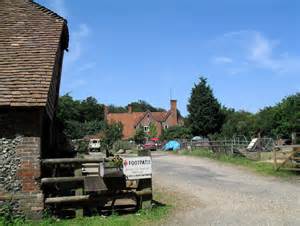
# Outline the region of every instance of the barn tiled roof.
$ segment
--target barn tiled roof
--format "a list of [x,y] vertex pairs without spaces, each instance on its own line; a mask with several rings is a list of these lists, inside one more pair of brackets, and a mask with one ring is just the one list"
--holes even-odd
[[[46,8],[30,0],[0,0],[0,106],[46,106],[50,87],[54,74],[54,66],[56,62],[58,52],[60,48],[67,49],[68,45],[68,31],[65,19]],[[54,80],[59,82],[59,79]]]

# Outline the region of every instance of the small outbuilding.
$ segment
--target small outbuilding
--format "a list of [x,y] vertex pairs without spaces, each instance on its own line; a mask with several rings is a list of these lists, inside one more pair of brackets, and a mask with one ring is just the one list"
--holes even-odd
[[41,166],[41,159],[50,156],[56,143],[55,128],[55,114],[58,100],[62,65],[64,52],[68,47],[69,34],[66,20],[48,9],[30,0],[0,0],[0,7],[0,132],[0,205],[9,200],[16,210],[30,218],[41,218],[44,207],[44,199],[40,184],[40,179],[42,175]]

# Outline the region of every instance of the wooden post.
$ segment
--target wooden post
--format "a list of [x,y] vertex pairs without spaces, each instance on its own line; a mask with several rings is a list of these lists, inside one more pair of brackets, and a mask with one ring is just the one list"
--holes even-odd
[[[81,177],[82,175],[82,171],[81,166],[80,168],[76,168],[74,173],[75,177]],[[81,187],[82,188],[77,188],[75,192],[75,195],[78,196],[82,196],[83,194],[83,188]],[[76,217],[83,217],[83,209],[81,208],[82,209],[77,209],[76,212]]]
[[274,168],[277,172],[277,150],[276,146],[273,150],[274,165]]
[[294,131],[291,135],[292,141],[292,145],[295,145],[297,143],[296,139],[297,141],[297,136],[295,132]]

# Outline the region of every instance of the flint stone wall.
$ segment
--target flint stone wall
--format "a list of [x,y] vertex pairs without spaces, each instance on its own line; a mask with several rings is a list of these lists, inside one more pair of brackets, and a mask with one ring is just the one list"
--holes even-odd
[[19,167],[20,169],[21,163],[21,159],[17,155],[16,150],[18,145],[22,142],[23,138],[22,136],[18,136],[15,138],[10,139],[6,138],[0,138],[0,161],[1,165],[0,170],[0,190],[7,191],[5,192],[15,193],[21,190],[21,183],[19,179],[18,181],[17,175],[17,171]]

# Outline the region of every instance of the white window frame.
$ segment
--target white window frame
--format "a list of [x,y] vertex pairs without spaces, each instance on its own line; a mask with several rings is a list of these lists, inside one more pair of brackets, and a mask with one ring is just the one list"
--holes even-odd
[[149,132],[149,126],[144,126],[144,132]]

